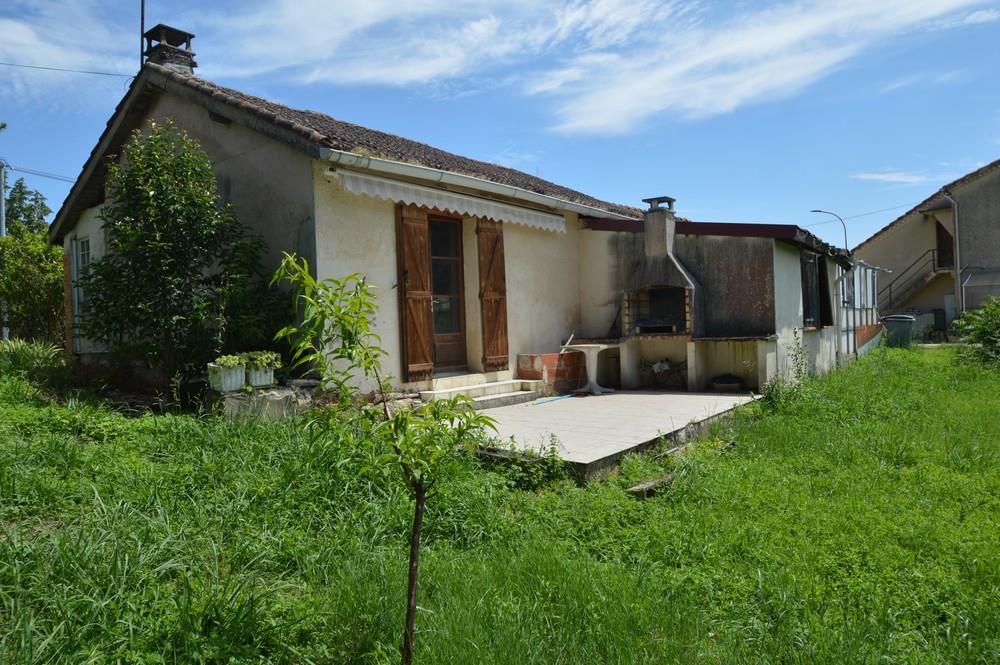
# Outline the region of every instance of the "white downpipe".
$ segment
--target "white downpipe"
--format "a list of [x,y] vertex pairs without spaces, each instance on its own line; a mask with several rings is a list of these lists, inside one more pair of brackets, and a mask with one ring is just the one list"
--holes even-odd
[[482,178],[454,173],[429,167],[356,154],[322,147],[320,151],[320,158],[332,164],[389,175],[406,177],[437,184],[457,186],[485,192],[558,210],[573,212],[580,214],[627,219],[632,218],[595,207],[571,202],[508,185],[499,184]]

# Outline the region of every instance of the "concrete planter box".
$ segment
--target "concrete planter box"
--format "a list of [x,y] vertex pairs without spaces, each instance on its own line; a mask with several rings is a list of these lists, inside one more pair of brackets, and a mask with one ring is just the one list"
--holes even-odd
[[211,388],[221,393],[240,391],[245,383],[246,373],[246,369],[245,365],[233,367],[223,367],[214,363],[208,363],[208,375]]
[[248,366],[246,371],[247,381],[252,387],[268,387],[274,384],[274,368],[257,368],[252,366]]

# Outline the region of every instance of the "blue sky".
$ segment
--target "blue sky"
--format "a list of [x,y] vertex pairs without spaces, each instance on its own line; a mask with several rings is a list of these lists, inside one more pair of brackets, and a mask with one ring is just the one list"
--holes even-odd
[[[605,199],[639,206],[642,198],[664,194],[676,197],[679,213],[695,220],[788,223],[806,226],[830,242],[843,244],[841,227],[807,211],[821,207],[847,216],[852,246],[945,183],[1000,156],[1000,3],[971,0],[848,0],[836,2],[699,2],[695,0],[408,0],[260,0],[200,2],[148,0],[147,27],[160,21],[195,33],[200,76],[271,99],[426,142],[457,153],[518,168]],[[75,177],[128,84],[125,78],[80,75],[0,66],[0,118],[9,126],[0,136],[0,157],[17,166]],[[138,3],[82,0],[7,0],[0,8],[0,62],[133,73],[138,67]],[[58,208],[69,189],[66,183],[25,175]]]

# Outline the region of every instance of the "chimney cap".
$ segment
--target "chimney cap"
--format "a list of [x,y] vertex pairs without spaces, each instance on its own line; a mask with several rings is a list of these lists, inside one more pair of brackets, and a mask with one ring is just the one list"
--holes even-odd
[[644,202],[649,204],[649,210],[654,210],[659,209],[661,203],[666,203],[667,210],[673,210],[676,199],[668,196],[655,197],[642,199]]
[[160,23],[145,32],[144,37],[148,40],[161,42],[175,47],[190,46],[190,42],[195,36],[194,34]]

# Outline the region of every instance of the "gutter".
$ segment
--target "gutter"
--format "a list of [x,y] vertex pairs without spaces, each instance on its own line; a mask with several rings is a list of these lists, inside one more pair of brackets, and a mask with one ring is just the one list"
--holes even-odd
[[[959,214],[959,207],[957,202],[951,195],[947,189],[942,189],[942,196],[952,205],[953,213],[955,249],[956,285],[961,281],[962,267],[960,256]],[[957,291],[958,299],[958,310],[955,315],[961,315],[965,310],[965,286],[964,282]]]
[[627,220],[633,218],[595,207],[572,202],[508,185],[499,184],[482,178],[459,174],[435,168],[361,155],[329,148],[320,148],[319,159],[349,169],[360,169],[390,176],[400,176],[437,184],[443,189],[453,186],[476,190],[552,209],[593,216],[596,212],[603,217],[612,216],[619,219]]

